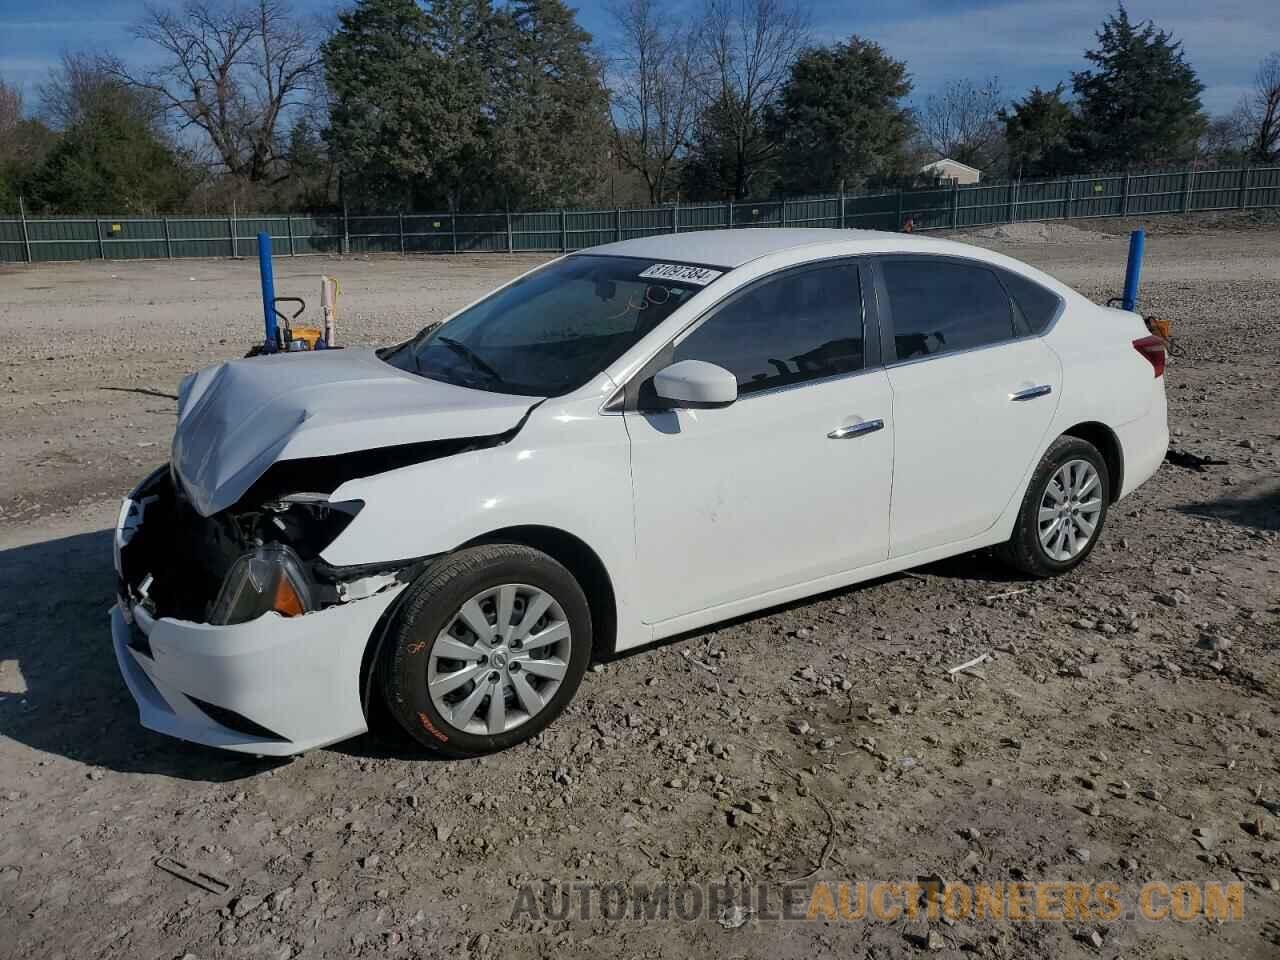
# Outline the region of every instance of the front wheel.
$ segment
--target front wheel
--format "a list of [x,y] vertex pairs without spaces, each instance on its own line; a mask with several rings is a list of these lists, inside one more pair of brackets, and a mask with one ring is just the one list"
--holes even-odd
[[1109,472],[1104,459],[1093,445],[1077,437],[1061,436],[1051,445],[1036,469],[1022,503],[1011,539],[999,548],[999,554],[1006,563],[1024,573],[1039,577],[1055,576],[1071,570],[1087,557],[1098,541],[1107,513],[1111,490]]
[[389,633],[382,664],[383,690],[387,706],[405,730],[423,745],[451,756],[470,757],[499,751],[529,739],[548,725],[571,700],[586,670],[591,652],[592,625],[586,596],[570,572],[546,554],[523,545],[493,544],[464,549],[431,566],[410,588]]

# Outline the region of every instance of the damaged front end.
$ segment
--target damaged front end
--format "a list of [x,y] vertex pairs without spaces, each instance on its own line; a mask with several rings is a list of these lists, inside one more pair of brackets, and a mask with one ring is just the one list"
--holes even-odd
[[528,419],[537,399],[493,394],[420,378],[385,364],[371,351],[342,350],[301,357],[232,361],[206,369],[183,382],[170,464],[149,475],[122,503],[114,540],[119,602],[111,612],[112,639],[118,665],[147,728],[186,740],[253,754],[290,755],[360,734],[367,728],[366,657],[392,615],[398,598],[432,558],[397,555],[345,567],[326,562],[324,555],[362,514],[364,502],[335,494],[349,482],[508,442]]
[[116,565],[123,610],[140,606],[151,616],[218,625],[242,624],[271,612],[291,618],[363,598],[395,584],[409,582],[425,560],[400,561],[379,567],[339,568],[325,563],[320,555],[355,518],[364,505],[359,499],[334,503],[324,492],[276,493],[259,500],[255,495],[267,492],[258,484],[237,504],[206,518],[194,508],[168,466],[152,473],[123,504],[116,534]]
[[113,644],[121,673],[138,706],[141,723],[152,730],[189,741],[251,754],[285,756],[357,735],[368,728],[361,691],[361,668],[369,640],[377,635],[405,586],[427,561],[403,560],[384,565],[344,568],[325,564],[320,554],[360,513],[360,501],[330,503],[326,493],[280,495],[261,501],[246,499],[206,518],[198,513],[167,466],[151,474],[123,503],[114,537],[119,600],[111,615]]

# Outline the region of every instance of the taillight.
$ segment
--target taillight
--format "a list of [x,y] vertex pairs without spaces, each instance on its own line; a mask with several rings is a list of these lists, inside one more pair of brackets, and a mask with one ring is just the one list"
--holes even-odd
[[1159,378],[1164,374],[1166,361],[1166,342],[1163,338],[1156,336],[1148,336],[1132,341],[1133,347],[1145,358],[1151,363],[1154,371],[1154,377]]

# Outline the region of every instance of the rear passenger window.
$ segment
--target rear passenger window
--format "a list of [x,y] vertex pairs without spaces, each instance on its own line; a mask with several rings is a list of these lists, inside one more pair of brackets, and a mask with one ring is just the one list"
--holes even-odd
[[1041,333],[1046,330],[1055,317],[1062,303],[1061,299],[1057,294],[1033,281],[1013,272],[1001,270],[1001,278],[1008,291],[1020,310],[1032,333]]
[[1012,307],[1008,296],[993,272],[985,267],[945,260],[903,259],[882,260],[882,270],[889,304],[898,361],[975,348],[1008,340],[1015,336]]
[[753,285],[714,313],[674,348],[674,361],[697,359],[717,364],[735,374],[740,394],[859,370],[863,365],[863,317],[858,269],[855,263],[840,263],[827,266],[793,271]]

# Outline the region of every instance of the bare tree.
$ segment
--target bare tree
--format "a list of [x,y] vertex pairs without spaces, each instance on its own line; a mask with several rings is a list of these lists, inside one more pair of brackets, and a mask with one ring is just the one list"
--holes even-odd
[[59,66],[50,70],[47,79],[39,85],[40,114],[53,128],[65,131],[101,109],[124,110],[139,121],[157,129],[163,120],[164,109],[156,95],[151,91],[129,87],[116,74],[111,64],[96,55],[82,52],[72,53],[63,53]]
[[1249,146],[1251,132],[1241,110],[1237,109],[1231,113],[1211,118],[1207,124],[1197,146],[1198,158],[1218,164],[1238,164],[1242,159]]
[[726,149],[725,163],[730,172],[732,193],[737,198],[749,197],[754,181],[775,155],[776,143],[766,134],[766,112],[775,105],[796,58],[808,43],[809,11],[796,0],[707,0],[704,23],[700,30],[708,69],[707,95],[712,105],[719,136]]
[[1262,163],[1271,163],[1280,160],[1280,51],[1272,53],[1263,60],[1256,73],[1254,90],[1243,99],[1237,112],[1240,121],[1246,128],[1249,138],[1248,151],[1250,159]]
[[259,0],[251,5],[237,0],[190,0],[180,11],[148,5],[145,19],[135,28],[135,36],[158,47],[163,55],[159,65],[144,74],[133,74],[118,60],[111,61],[112,72],[130,84],[154,92],[182,128],[194,127],[204,132],[224,169],[235,177],[254,183],[278,179],[288,112],[305,101],[319,75],[319,53],[316,39],[291,12],[287,0]]
[[695,123],[701,99],[694,32],[659,5],[658,0],[618,0],[609,8],[619,35],[609,67],[614,149],[620,161],[643,177],[652,203],[663,203],[680,155],[687,145]]
[[22,95],[19,89],[0,78],[0,141],[6,140],[14,134],[22,118]]
[[13,192],[24,174],[35,168],[51,147],[55,137],[45,124],[37,119],[26,117],[24,112],[22,91],[19,87],[0,78],[0,204],[14,201]]
[[929,96],[919,116],[920,131],[929,146],[941,156],[977,167],[989,166],[1003,143],[1003,127],[998,117],[1004,101],[997,78],[993,77],[980,86],[969,80],[951,81],[940,93]]

